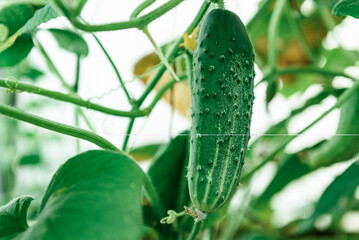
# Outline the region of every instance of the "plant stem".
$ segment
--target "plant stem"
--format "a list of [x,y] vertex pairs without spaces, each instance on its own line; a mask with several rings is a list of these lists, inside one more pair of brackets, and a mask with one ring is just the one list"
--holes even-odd
[[175,72],[174,72],[172,67],[170,65],[167,59],[164,55],[162,51],[157,45],[153,38],[149,32],[147,27],[144,27],[142,30],[149,40],[154,48],[156,53],[161,61],[172,76],[175,80],[179,81],[179,79]]
[[195,240],[196,238],[196,237],[200,231],[202,223],[202,221],[195,221],[190,234],[188,238],[186,239],[189,240]]
[[17,90],[44,96],[55,99],[60,101],[72,103],[78,106],[84,107],[100,112],[116,116],[125,117],[138,117],[145,116],[145,113],[139,110],[132,110],[127,112],[114,109],[102,106],[83,99],[75,95],[71,94],[66,94],[55,91],[53,91],[42,88],[28,84],[22,83],[16,81],[10,80],[4,80],[0,79],[0,87],[7,88],[11,91],[17,91]]
[[145,9],[153,4],[156,0],[146,0],[138,6],[132,13],[130,16],[130,19],[134,19]]
[[121,76],[117,68],[112,59],[109,55],[108,53],[100,41],[94,33],[91,33],[91,34],[94,38],[104,53],[111,65],[113,69],[114,70],[117,77],[126,96],[130,104],[132,104],[133,101],[129,94],[129,93],[126,88],[125,85],[124,81],[123,81]]
[[15,108],[1,104],[0,105],[0,114],[34,125],[40,127],[59,133],[70,136],[82,139],[90,142],[104,149],[111,150],[118,152],[121,151],[111,143],[105,139],[100,136],[89,131],[60,123],[53,121],[24,112]]
[[276,39],[281,16],[285,7],[287,0],[277,0],[276,4],[269,23],[268,32],[268,43],[267,47],[268,51],[268,65],[269,65],[271,69],[275,69],[276,65]]
[[[145,90],[138,100],[137,99],[136,104],[139,108],[140,107],[149,94],[153,89],[162,76],[166,69],[166,68],[163,64],[156,73],[151,79]],[[189,34],[192,33],[195,28],[199,23],[205,14],[210,5],[210,2],[206,1],[205,0],[199,11],[194,19],[185,32]],[[172,45],[166,56],[168,62],[171,62],[177,53],[179,46],[183,41],[183,37],[182,36],[176,40]],[[122,149],[126,149],[135,119],[133,118],[130,122],[128,127],[127,132]]]
[[296,134],[288,137],[289,138],[285,141],[276,149],[269,155],[258,165],[248,173],[242,177],[243,182],[244,181],[248,180],[251,176],[261,168],[267,163],[270,161],[289,144],[295,138],[309,129],[325,117],[332,111],[335,109],[340,107],[344,103],[357,91],[359,91],[359,81],[356,81],[352,87],[348,89],[339,97],[337,101],[334,105],[315,120],[308,125]]
[[64,5],[61,0],[54,0],[55,3],[74,26],[81,30],[89,32],[104,31],[112,31],[133,28],[137,28],[141,30],[153,21],[166,13],[185,0],[171,0],[167,2],[161,6],[147,14],[138,18],[132,19],[129,21],[110,23],[106,24],[92,25],[83,23],[76,18],[72,17]]
[[77,113],[78,111],[79,116],[81,116],[85,122],[87,126],[91,131],[91,132],[96,133],[96,129],[94,128],[89,120],[81,110],[80,108],[77,108]]
[[126,133],[126,134],[123,145],[122,150],[125,151],[127,147],[129,140],[132,130],[135,120],[135,118],[131,118],[129,123],[128,126]]
[[75,78],[75,83],[73,88],[74,92],[76,92],[77,94],[79,86],[80,74],[81,57],[80,55],[77,55],[76,69]]
[[[161,66],[159,70],[156,73],[151,79],[144,92],[138,100],[137,102],[138,106],[142,106],[141,105],[157,83],[160,79],[165,71],[166,67],[165,66]],[[210,5],[210,2],[204,1],[204,2],[201,7],[195,18],[185,32],[189,34],[192,33],[195,28],[199,23],[205,14],[207,10]],[[176,54],[179,48],[179,46],[183,41],[183,37],[178,38],[173,44],[171,48],[166,55],[167,61],[171,62]]]

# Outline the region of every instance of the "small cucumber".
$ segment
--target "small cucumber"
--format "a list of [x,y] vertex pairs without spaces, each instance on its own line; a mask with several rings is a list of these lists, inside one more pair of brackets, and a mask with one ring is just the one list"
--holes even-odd
[[192,122],[190,152],[190,160],[187,174],[190,195],[192,202],[197,209],[205,213],[216,211],[230,199],[239,183],[239,179],[250,136],[250,127],[254,95],[253,90],[254,68],[254,56],[251,44],[245,27],[238,16],[230,11],[222,9],[214,9],[206,17],[199,31],[197,48],[194,53],[194,75],[191,92],[192,102]]
[[341,108],[340,117],[335,136],[334,136],[320,147],[312,152],[309,152],[307,158],[310,165],[314,168],[323,166],[327,166],[337,162],[348,160],[355,156],[359,151],[359,119],[358,121],[359,113],[359,90],[353,96],[345,102]]

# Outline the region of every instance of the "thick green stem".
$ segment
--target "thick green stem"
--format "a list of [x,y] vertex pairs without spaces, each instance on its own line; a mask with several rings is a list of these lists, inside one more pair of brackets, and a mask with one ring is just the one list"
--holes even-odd
[[120,150],[111,143],[105,139],[98,135],[83,129],[78,128],[53,121],[33,115],[22,111],[12,107],[0,104],[0,114],[34,125],[40,127],[59,133],[70,136],[82,139],[90,142],[104,149],[120,152]]
[[156,0],[146,0],[138,6],[132,13],[130,16],[130,19],[134,19],[145,9],[153,4]]
[[16,91],[22,91],[52,98],[60,101],[72,103],[78,106],[84,107],[90,109],[100,112],[116,116],[127,117],[138,117],[145,116],[145,113],[139,110],[132,110],[127,112],[114,109],[102,106],[83,99],[75,95],[71,94],[65,94],[58,92],[45,89],[31,85],[11,80],[4,80],[0,79],[0,87],[7,88],[11,91],[15,92]]
[[[138,100],[137,102],[138,106],[142,106],[141,105],[157,83],[159,81],[166,69],[166,67],[165,66],[161,66],[159,70],[156,73],[151,79],[144,92]],[[195,18],[187,29],[186,32],[188,34],[192,33],[195,28],[199,23],[205,14],[208,9],[210,5],[210,2],[204,1],[204,2],[201,7]],[[179,46],[183,41],[183,37],[178,38],[173,44],[171,48],[166,55],[168,62],[171,62],[176,54],[179,48]]]
[[189,240],[195,240],[200,231],[202,223],[202,221],[195,221],[190,234],[188,238],[186,239]]
[[287,140],[285,141],[278,147],[269,155],[257,166],[248,173],[241,178],[244,181],[248,180],[250,177],[270,161],[280,152],[294,139],[305,132],[325,117],[331,112],[335,109],[340,107],[344,103],[357,91],[359,91],[359,81],[356,81],[353,86],[349,89],[348,89],[339,97],[337,101],[331,108],[326,111],[319,117],[304,128],[299,132],[296,134],[289,136]]
[[111,23],[107,24],[92,25],[83,23],[76,18],[72,17],[64,5],[61,0],[54,0],[55,3],[69,20],[74,26],[81,30],[90,32],[103,31],[112,31],[125,29],[134,28],[142,29],[146,26],[153,21],[166,13],[185,0],[171,0],[156,9],[145,15],[138,18],[133,19],[129,21]]
[[276,48],[276,39],[279,26],[280,19],[287,1],[288,0],[277,0],[274,10],[269,23],[268,32],[268,48],[267,46],[268,52],[268,62],[269,66],[273,69],[275,69],[276,65],[276,53],[277,55]]

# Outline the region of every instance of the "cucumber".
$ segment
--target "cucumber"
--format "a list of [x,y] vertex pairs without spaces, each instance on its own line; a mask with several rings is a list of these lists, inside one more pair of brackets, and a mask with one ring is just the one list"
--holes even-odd
[[191,88],[192,110],[192,122],[190,146],[190,158],[187,177],[189,186],[190,197],[195,208],[205,213],[213,212],[219,209],[230,199],[239,183],[239,179],[250,136],[250,127],[254,95],[253,90],[254,68],[254,56],[251,44],[245,27],[238,16],[230,11],[222,9],[214,9],[205,17],[198,36],[198,43],[194,53],[194,76]]
[[323,166],[327,166],[337,162],[348,160],[355,156],[359,151],[359,119],[358,121],[359,113],[359,91],[355,91],[357,92],[345,102],[341,108],[340,113],[340,117],[336,131],[336,135],[326,142],[319,148],[308,153],[307,159],[311,167],[315,168]]

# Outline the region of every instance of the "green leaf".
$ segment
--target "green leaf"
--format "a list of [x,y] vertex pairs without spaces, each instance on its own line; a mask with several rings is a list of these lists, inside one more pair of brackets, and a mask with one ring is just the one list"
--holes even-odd
[[323,48],[322,51],[323,56],[326,58],[326,62],[324,66],[324,68],[332,70],[336,70],[341,71],[345,68],[350,66],[354,66],[355,64],[359,59],[359,53],[356,51],[351,50],[347,50],[341,47],[340,47],[329,50]]
[[[189,131],[184,131],[173,139],[162,152],[158,153],[148,171],[148,174],[152,181],[152,182],[156,189],[165,210],[171,209],[179,212],[185,210],[182,208],[190,202],[186,176],[187,173],[186,168],[188,164],[189,150],[188,141],[189,143]],[[161,233],[165,239],[170,239],[170,236],[174,234],[170,225],[158,225],[160,219],[149,209],[145,207],[144,209],[145,217],[145,221],[147,225],[154,227]]]
[[151,166],[148,171],[148,175],[149,175],[160,197],[162,202],[165,209],[177,209],[177,202],[180,197],[185,197],[182,195],[186,195],[186,191],[182,192],[179,192],[179,187],[181,180],[181,176],[183,176],[188,162],[188,144],[189,140],[188,136],[189,132],[185,131],[178,136],[173,139],[162,153],[160,153]]
[[355,191],[359,184],[359,162],[356,161],[344,171],[341,175],[337,176],[333,182],[328,186],[320,198],[318,202],[315,207],[314,211],[310,218],[305,221],[300,228],[303,231],[310,229],[313,225],[316,218],[322,214],[331,213],[335,211],[342,205],[354,196]]
[[33,198],[29,196],[24,196],[15,199],[10,202],[4,206],[0,208],[0,239],[14,234],[22,232],[28,228],[27,221],[27,211],[31,202]]
[[355,0],[341,0],[335,5],[333,9],[333,13],[334,15],[339,17],[340,16],[347,15],[351,16],[355,18],[359,18],[359,1]]
[[49,29],[49,30],[55,38],[60,48],[74,53],[83,56],[87,56],[89,51],[88,46],[85,40],[79,35],[73,32],[68,30],[58,29]]
[[32,18],[27,21],[22,30],[20,33],[20,35],[32,31],[40,25],[40,24],[45,23],[52,19],[56,18],[60,16],[58,12],[50,5],[46,5],[46,6],[36,11],[36,12]]
[[25,155],[21,157],[19,161],[19,165],[35,165],[40,163],[41,161],[41,159],[39,155],[37,154],[27,154],[29,155]]
[[106,151],[88,151],[72,158],[59,168],[52,179],[43,198],[40,208],[39,215],[36,222],[24,232],[17,236],[17,239],[48,239],[95,240],[99,239],[108,240],[116,239],[131,240],[137,240],[141,238],[142,224],[141,199],[141,192],[144,182],[144,174],[141,168],[130,158],[124,154]]
[[128,154],[132,157],[137,161],[141,161],[153,158],[156,154],[165,144],[161,143],[156,143],[158,144],[153,144],[143,145],[129,150]]
[[35,6],[28,4],[11,4],[13,5],[6,6],[2,8],[0,8],[0,24],[3,24],[7,26],[9,31],[8,35],[10,36],[16,33],[20,28],[24,26],[27,21],[33,16],[36,10]]
[[273,195],[281,191],[287,184],[300,177],[310,172],[311,170],[308,165],[303,163],[296,153],[295,154],[287,155],[283,163],[278,170],[275,176],[270,183],[266,189],[258,199],[257,202],[260,203],[268,202]]
[[17,64],[27,57],[27,56],[30,52],[34,44],[33,43],[31,36],[27,35],[22,35],[24,36],[19,37],[13,46],[0,53],[0,67],[4,67],[13,66]]

